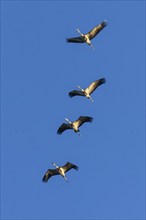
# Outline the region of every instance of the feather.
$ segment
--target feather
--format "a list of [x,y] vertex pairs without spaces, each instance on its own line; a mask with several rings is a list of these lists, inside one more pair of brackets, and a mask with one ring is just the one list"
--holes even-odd
[[95,81],[90,84],[89,87],[88,86],[85,90],[86,93],[90,95],[91,94],[92,94],[97,87],[105,83],[106,81],[106,79],[105,78],[101,78],[101,79]]
[[78,90],[74,90],[68,93],[70,94],[67,94],[71,97],[73,97],[78,95],[79,96],[85,96],[83,92]]
[[81,36],[82,37],[69,38],[66,39],[67,42],[76,43],[84,43],[85,41],[83,37]]
[[86,34],[87,36],[90,40],[94,38],[103,28],[107,26],[107,22],[105,21],[103,21],[103,22],[99,24],[99,25],[95,27],[90,31]]
[[57,169],[48,169],[44,176],[42,180],[43,182],[47,182],[51,176],[52,177],[54,175],[59,175],[59,173]]
[[93,118],[91,117],[85,116],[81,116],[73,123],[78,127],[80,127],[83,123],[88,122],[92,122]]
[[72,126],[69,124],[63,123],[59,128],[57,132],[57,134],[62,134],[65,130],[70,129],[72,129]]
[[78,170],[78,166],[75,165],[69,162],[68,162],[62,167],[64,170],[64,172],[68,172],[69,170],[73,168],[73,169]]

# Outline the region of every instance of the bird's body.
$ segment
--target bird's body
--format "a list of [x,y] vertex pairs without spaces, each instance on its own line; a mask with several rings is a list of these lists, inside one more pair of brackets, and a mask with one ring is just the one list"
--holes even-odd
[[78,96],[84,96],[91,100],[93,103],[93,100],[90,95],[94,92],[97,87],[105,83],[106,81],[106,79],[104,78],[100,78],[102,79],[99,79],[93,82],[85,89],[83,89],[79,86],[76,86],[81,90],[74,90],[68,93],[70,94],[67,94],[71,97]]
[[65,119],[68,123],[69,124],[64,123],[60,126],[57,132],[57,134],[62,134],[65,130],[69,129],[73,129],[74,131],[75,132],[79,134],[80,135],[78,127],[79,128],[83,123],[88,122],[92,122],[93,118],[92,117],[84,116],[80,116],[76,121],[72,122],[65,118]]
[[83,34],[78,30],[80,29],[76,29],[77,31],[80,35],[80,37],[68,38],[67,37],[67,42],[76,43],[85,43],[85,42],[89,45],[94,49],[93,44],[92,46],[91,39],[92,39],[105,27],[107,26],[107,22],[105,21],[104,21],[97,26],[92,29],[92,30],[85,34]]
[[75,165],[69,162],[68,162],[63,166],[59,166],[61,167],[57,166],[54,162],[52,164],[57,168],[55,169],[48,169],[44,176],[42,180],[44,182],[46,182],[50,179],[49,178],[55,175],[61,175],[67,182],[67,179],[65,173],[69,171],[71,169],[73,169],[78,170],[78,166]]

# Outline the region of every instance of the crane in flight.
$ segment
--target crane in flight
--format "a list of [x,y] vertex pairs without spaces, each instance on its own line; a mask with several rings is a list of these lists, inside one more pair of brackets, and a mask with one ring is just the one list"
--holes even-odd
[[66,40],[67,42],[76,43],[85,43],[85,42],[89,45],[94,49],[93,44],[92,46],[91,39],[93,39],[105,26],[106,28],[107,24],[106,20],[102,22],[98,25],[92,29],[92,30],[85,34],[81,33],[79,29],[77,27],[76,31],[80,34],[80,37],[67,38]]
[[78,169],[79,167],[69,162],[68,162],[63,166],[57,166],[56,163],[53,162],[52,164],[57,168],[55,169],[48,169],[43,177],[42,181],[45,182],[46,182],[50,179],[49,178],[55,175],[62,175],[60,176],[64,177],[65,180],[68,181],[66,176],[65,173],[69,171],[71,169],[79,170]]
[[92,122],[93,118],[91,117],[85,116],[81,116],[75,121],[73,122],[69,121],[66,117],[65,119],[68,123],[69,124],[64,123],[60,126],[57,132],[57,134],[62,134],[65,130],[69,129],[73,129],[76,134],[77,132],[79,136],[80,134],[80,130],[78,129],[83,123],[88,122]]
[[91,100],[93,103],[93,100],[90,95],[97,89],[95,88],[99,88],[98,87],[106,82],[106,79],[105,78],[101,78],[101,79],[96,80],[91,83],[86,89],[83,89],[79,86],[76,87],[80,89],[81,90],[74,90],[70,92],[69,92],[68,96],[69,94],[69,97],[80,96],[84,96]]

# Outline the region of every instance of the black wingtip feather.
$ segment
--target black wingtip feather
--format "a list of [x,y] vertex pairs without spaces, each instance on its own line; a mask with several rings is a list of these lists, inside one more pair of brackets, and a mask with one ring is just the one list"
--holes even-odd
[[[72,164],[72,168],[76,170],[76,172],[79,168],[77,165],[73,164]],[[71,164],[72,163],[68,162],[69,163]]]
[[46,176],[44,176],[42,180],[44,183],[47,183],[48,179],[47,181]]
[[104,27],[106,27],[108,24],[106,20],[105,20],[100,24]]
[[79,168],[79,167],[75,165],[74,169],[77,171]]
[[99,81],[100,85],[106,83],[106,79],[104,78],[103,78],[99,79]]
[[91,118],[90,116],[89,122],[92,122],[93,120],[92,116]]
[[85,117],[86,118],[86,122],[92,122],[93,121],[93,117],[85,116],[79,116],[81,117]]
[[70,92],[69,91],[68,96],[72,98],[73,96],[72,92]]

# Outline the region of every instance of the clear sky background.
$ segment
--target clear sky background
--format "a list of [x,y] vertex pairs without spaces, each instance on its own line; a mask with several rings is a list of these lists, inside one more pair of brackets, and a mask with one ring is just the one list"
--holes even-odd
[[[77,219],[145,219],[145,214],[145,1],[1,1],[1,130],[1,219]],[[79,28],[81,32],[85,33],[106,19],[109,25],[96,37],[92,40],[95,50],[85,44],[69,44],[64,40],[68,37],[74,37],[79,36],[75,28]],[[69,161],[79,166],[78,172],[72,170],[67,173],[68,183],[60,176],[51,177],[47,184],[42,182],[42,177],[48,168],[53,168],[52,161],[59,165],[63,165]],[[85,124],[80,129],[81,133],[80,137],[71,130],[66,131],[61,136],[57,135],[57,130],[66,117],[72,121],[76,120],[80,115],[86,115],[94,118],[93,122]],[[94,103],[83,97],[68,98],[68,93],[79,85],[84,89],[93,81],[102,77],[106,77],[106,83],[97,89],[92,95]]]

